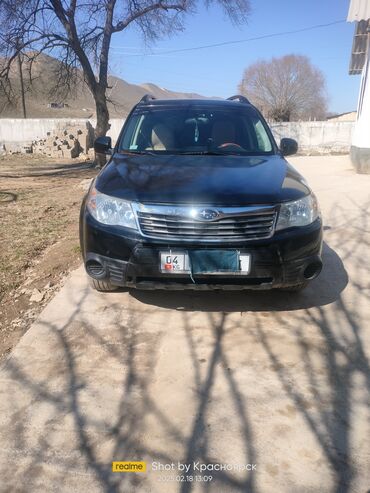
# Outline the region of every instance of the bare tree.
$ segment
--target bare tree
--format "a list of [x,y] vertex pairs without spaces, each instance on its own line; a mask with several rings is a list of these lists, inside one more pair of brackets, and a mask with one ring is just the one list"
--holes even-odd
[[[17,59],[19,53],[28,58],[28,66],[31,75],[33,60],[42,52],[52,54],[61,61],[59,73],[55,80],[56,86],[68,89],[73,86],[73,81],[77,74],[77,68],[81,68],[85,81],[95,99],[97,122],[95,132],[96,136],[105,135],[109,127],[109,116],[107,101],[109,58],[112,36],[134,25],[141,31],[146,41],[153,41],[164,35],[170,35],[183,29],[185,15],[195,11],[198,2],[194,0],[172,0],[167,1],[145,0],[0,0],[0,88],[10,101],[13,96],[10,84],[13,64]],[[250,10],[249,0],[203,0],[206,6],[213,2],[220,4],[234,23],[245,22]]]
[[262,112],[265,116],[277,121],[289,121],[303,119],[320,119],[326,117],[327,101],[324,76],[321,71],[313,66],[308,57],[294,54],[277,58],[273,58],[269,61],[258,61],[246,69],[238,90],[252,101]]

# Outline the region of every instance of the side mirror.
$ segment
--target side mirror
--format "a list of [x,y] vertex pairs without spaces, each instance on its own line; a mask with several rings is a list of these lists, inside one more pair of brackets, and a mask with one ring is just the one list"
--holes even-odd
[[97,138],[94,142],[94,149],[96,153],[101,154],[111,154],[112,149],[112,144],[111,137],[106,136],[102,136]]
[[289,138],[282,138],[280,142],[280,150],[282,155],[285,156],[296,154],[298,150],[298,144],[296,140]]

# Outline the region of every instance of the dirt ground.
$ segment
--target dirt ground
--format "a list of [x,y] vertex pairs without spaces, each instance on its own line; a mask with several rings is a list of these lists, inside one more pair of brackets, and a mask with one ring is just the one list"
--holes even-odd
[[80,263],[80,251],[78,237],[78,217],[81,200],[90,180],[97,173],[90,162],[79,162],[75,160],[54,160],[45,156],[27,155],[0,156],[0,258],[0,359],[12,349],[47,302],[62,285],[66,274]]

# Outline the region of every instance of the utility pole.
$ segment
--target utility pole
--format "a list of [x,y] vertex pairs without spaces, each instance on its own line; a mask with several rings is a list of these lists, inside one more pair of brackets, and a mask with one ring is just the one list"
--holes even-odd
[[22,62],[20,53],[18,52],[17,58],[18,60],[19,75],[20,79],[21,91],[22,104],[23,114],[23,118],[27,119],[26,112],[25,95],[23,78],[22,67]]

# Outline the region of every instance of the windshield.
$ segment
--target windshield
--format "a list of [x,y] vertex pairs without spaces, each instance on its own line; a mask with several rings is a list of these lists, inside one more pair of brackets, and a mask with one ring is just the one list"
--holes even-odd
[[274,153],[274,148],[265,124],[253,108],[234,108],[206,109],[189,106],[188,107],[166,108],[161,107],[137,108],[128,121],[118,146],[118,152],[161,154],[211,154],[264,155]]

